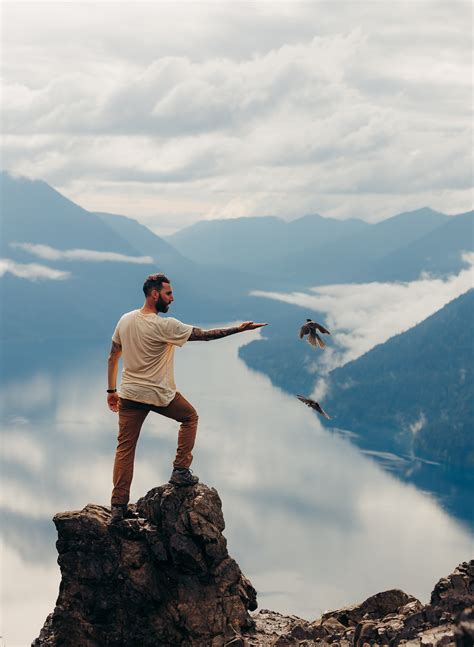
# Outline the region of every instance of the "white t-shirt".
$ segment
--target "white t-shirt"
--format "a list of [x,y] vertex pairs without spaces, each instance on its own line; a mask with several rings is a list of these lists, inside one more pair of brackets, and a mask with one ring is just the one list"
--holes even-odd
[[122,348],[123,367],[121,385],[119,391],[120,397],[158,406],[167,406],[172,400],[176,393],[173,362],[175,346],[183,346],[191,334],[193,326],[185,324],[172,317],[163,318],[154,314],[142,314],[138,309],[123,315],[116,326],[112,339],[116,343],[120,344]]

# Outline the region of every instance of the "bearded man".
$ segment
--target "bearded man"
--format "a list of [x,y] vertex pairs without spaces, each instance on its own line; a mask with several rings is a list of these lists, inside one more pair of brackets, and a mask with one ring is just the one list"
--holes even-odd
[[[119,414],[119,431],[113,471],[112,512],[112,522],[121,521],[127,511],[133,474],[135,451],[141,428],[150,410],[180,423],[177,450],[169,483],[177,486],[193,486],[200,480],[190,470],[198,422],[198,415],[195,409],[176,389],[174,378],[174,351],[176,346],[181,347],[188,341],[208,341],[268,325],[263,323],[245,322],[235,327],[205,330],[183,323],[173,317],[161,317],[159,313],[167,313],[174,299],[170,281],[162,272],[148,276],[143,285],[145,300],[142,308],[124,314],[119,320],[112,337],[112,345],[108,361],[108,378],[107,401],[109,409]],[[118,392],[116,386],[120,357],[123,361],[121,386]]]

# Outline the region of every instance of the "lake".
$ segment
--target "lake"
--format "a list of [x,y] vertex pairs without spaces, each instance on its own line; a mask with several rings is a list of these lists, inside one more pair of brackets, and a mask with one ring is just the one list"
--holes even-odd
[[[268,378],[249,369],[238,357],[239,346],[259,337],[258,330],[209,343],[189,343],[176,352],[176,380],[180,391],[198,410],[200,419],[193,469],[203,483],[216,488],[222,498],[229,552],[258,591],[258,606],[314,620],[324,611],[360,601],[384,589],[400,588],[426,602],[436,580],[452,571],[458,563],[473,557],[474,533],[469,525],[451,515],[435,496],[401,480],[343,436],[325,431],[324,424],[295,398],[273,386]],[[109,504],[118,418],[106,406],[106,360],[110,343],[83,340],[21,347],[13,345],[4,348],[2,383],[2,501],[3,639],[5,646],[27,645],[37,636],[48,613],[54,609],[60,578],[52,517],[56,512],[81,508],[88,503]],[[138,447],[131,501],[135,501],[150,489],[168,480],[176,445],[177,424],[152,413],[145,422]]]

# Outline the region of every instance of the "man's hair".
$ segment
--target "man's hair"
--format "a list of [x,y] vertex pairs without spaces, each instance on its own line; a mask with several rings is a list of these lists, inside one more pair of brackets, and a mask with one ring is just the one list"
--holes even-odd
[[163,283],[170,283],[170,280],[162,273],[158,273],[156,274],[152,274],[148,276],[143,285],[143,291],[146,297],[150,294],[153,289],[160,291]]

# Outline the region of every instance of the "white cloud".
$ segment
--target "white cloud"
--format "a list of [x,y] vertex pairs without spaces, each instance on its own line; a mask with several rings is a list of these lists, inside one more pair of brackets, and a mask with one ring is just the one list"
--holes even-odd
[[26,466],[28,468],[37,471],[43,466],[45,457],[42,447],[30,436],[17,430],[12,431],[2,431],[1,453],[2,459],[9,463],[15,463]]
[[27,243],[11,243],[11,247],[21,249],[41,258],[47,260],[66,260],[71,261],[75,260],[97,262],[123,262],[137,264],[147,264],[153,262],[153,258],[149,256],[136,257],[118,253],[92,250],[82,249],[59,250],[46,245]]
[[452,214],[470,208],[470,11],[467,3],[456,3],[456,11],[438,2],[401,3],[378,2],[324,3],[254,3],[250,12],[247,3],[179,3],[58,4],[53,16],[41,5],[6,5],[4,56],[4,164],[16,172],[43,178],[85,207],[127,213],[156,229],[166,217],[178,227],[198,218],[269,214],[291,217],[314,211],[342,218],[355,215],[374,220],[427,204]]
[[[31,636],[38,636],[47,616],[51,611],[57,598],[60,581],[60,571],[54,559],[50,559],[45,563],[39,560],[24,559],[15,546],[9,545],[3,538],[0,543],[0,553],[2,557],[2,579],[5,584],[2,588],[2,635],[0,639],[1,647],[11,646],[22,647],[31,644]],[[35,508],[38,504],[38,500],[32,500],[31,509]],[[18,514],[17,510],[13,511]]]
[[67,494],[61,492],[57,492],[57,500],[55,501],[45,497],[38,496],[37,490],[32,488],[26,483],[20,483],[17,479],[8,477],[2,477],[2,482],[0,490],[0,507],[16,514],[21,514],[34,519],[40,519],[46,517],[52,517],[61,507],[65,508],[68,505]]
[[43,265],[33,263],[29,264],[24,264],[18,263],[10,259],[2,258],[0,260],[0,277],[8,273],[12,274],[17,277],[26,279],[34,282],[41,280],[63,280],[69,278],[71,274],[69,272],[57,270]]
[[[357,358],[378,344],[385,342],[391,337],[405,331],[419,323],[451,301],[474,286],[472,266],[443,280],[426,277],[410,282],[391,283],[339,284],[314,287],[309,294],[297,292],[289,294],[259,291],[251,292],[256,296],[262,296],[302,306],[312,311],[326,314],[326,323],[332,335],[324,352],[318,355],[319,368],[330,370]],[[463,257],[470,258],[474,255],[470,254]]]

